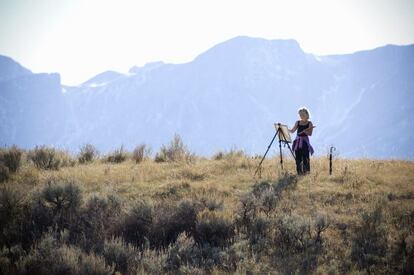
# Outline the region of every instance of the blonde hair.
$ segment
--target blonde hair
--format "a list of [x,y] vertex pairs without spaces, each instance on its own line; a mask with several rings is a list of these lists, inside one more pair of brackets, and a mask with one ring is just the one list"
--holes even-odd
[[310,120],[310,113],[309,111],[306,107],[302,106],[304,107],[300,107],[298,110],[298,114],[300,115],[302,113],[306,115],[308,120],[309,118]]

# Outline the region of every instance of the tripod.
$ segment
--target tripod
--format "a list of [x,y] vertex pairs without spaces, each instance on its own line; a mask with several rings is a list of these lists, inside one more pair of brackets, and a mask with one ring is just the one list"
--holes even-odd
[[281,125],[282,124],[278,123],[276,132],[271,141],[255,172],[254,175],[255,177],[258,172],[259,172],[259,178],[261,178],[261,166],[268,152],[276,137],[277,135],[279,139],[279,146],[280,162],[281,168],[283,171],[283,162],[282,147],[282,143],[283,143],[285,147],[287,145],[294,159],[296,159],[295,155],[291,148],[287,139],[284,133],[281,129]]

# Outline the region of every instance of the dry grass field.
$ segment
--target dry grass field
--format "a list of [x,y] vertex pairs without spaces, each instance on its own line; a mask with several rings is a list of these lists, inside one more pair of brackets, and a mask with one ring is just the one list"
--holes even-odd
[[[285,159],[285,169],[281,171],[278,157],[264,160],[261,180],[252,176],[260,160],[236,151],[224,152],[210,158],[194,156],[162,160],[145,157],[136,162],[129,152],[123,160],[113,162],[103,157],[80,163],[75,157],[61,156],[60,164],[51,169],[35,165],[30,152],[14,148],[21,152],[18,170],[9,169],[0,186],[0,274],[157,274],[161,273],[180,274],[221,274],[225,273],[248,274],[387,274],[391,273],[414,274],[414,162],[399,160],[335,159],[332,176],[328,172],[328,159],[323,157],[311,157],[311,174],[296,177],[294,161]],[[5,154],[12,149],[3,149],[3,167],[7,166]]]

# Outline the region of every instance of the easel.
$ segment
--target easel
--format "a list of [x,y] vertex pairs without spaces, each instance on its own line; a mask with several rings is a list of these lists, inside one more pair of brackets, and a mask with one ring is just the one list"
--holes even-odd
[[282,143],[283,143],[285,147],[287,145],[294,159],[296,159],[294,153],[289,144],[291,142],[289,138],[288,140],[284,133],[281,126],[282,126],[281,123],[276,123],[275,126],[277,130],[270,143],[256,170],[254,174],[254,178],[259,171],[259,178],[261,178],[261,166],[268,152],[276,137],[277,135],[279,139],[279,144],[280,162],[281,168],[283,171],[283,162],[282,147]]

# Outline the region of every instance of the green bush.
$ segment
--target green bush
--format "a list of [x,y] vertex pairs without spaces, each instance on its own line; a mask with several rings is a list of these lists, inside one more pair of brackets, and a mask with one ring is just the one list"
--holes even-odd
[[57,230],[69,229],[76,226],[79,216],[82,199],[82,195],[79,185],[73,182],[59,182],[49,181],[41,190],[33,195],[30,207],[30,212],[26,220],[26,231],[28,236],[34,238],[32,241],[39,237],[51,227],[53,227]]
[[61,167],[68,166],[72,166],[76,163],[70,156],[67,152],[57,150],[57,149],[44,146],[36,146],[34,149],[29,151],[28,157],[37,168],[47,170],[57,170]]
[[57,213],[61,211],[76,212],[80,206],[82,200],[82,196],[80,188],[78,184],[74,182],[61,182],[49,181],[45,187],[41,190],[39,199],[42,204],[46,207],[50,208],[53,213]]
[[386,225],[383,216],[383,211],[381,206],[377,206],[371,211],[363,212],[360,219],[360,223],[354,228],[352,236],[351,258],[357,265],[360,269],[369,269],[371,267],[377,267],[384,264],[388,246]]
[[236,216],[235,225],[237,230],[245,233],[249,232],[250,228],[255,217],[258,211],[257,201],[255,196],[250,193],[248,193],[243,195],[240,199],[239,205],[237,209]]
[[281,178],[280,178],[274,183],[272,185],[273,190],[275,194],[279,194],[280,195],[283,191],[287,190],[291,190],[295,188],[298,180],[297,176],[293,174],[290,174],[286,172],[286,173],[283,174]]
[[128,157],[128,154],[124,149],[122,145],[120,148],[115,150],[106,156],[106,162],[116,163],[120,163],[125,161]]
[[238,150],[234,148],[233,148],[229,151],[220,151],[214,154],[212,158],[213,160],[232,159],[246,157],[246,155],[244,151],[242,150]]
[[241,274],[242,273],[237,270],[241,265],[244,262],[249,258],[251,249],[248,241],[241,238],[239,238],[234,241],[234,243],[223,251],[221,259],[221,266],[223,270],[229,273]]
[[206,208],[211,211],[218,210],[223,210],[223,200],[219,200],[213,197],[202,197],[201,199],[200,197],[200,202],[204,208]]
[[14,246],[8,247],[4,246],[3,248],[0,248],[0,274],[15,274],[16,272],[16,264],[18,260],[25,256],[26,253],[19,244]]
[[155,159],[156,162],[169,162],[180,161],[193,162],[195,157],[187,148],[184,144],[181,138],[178,134],[175,134],[174,138],[173,139],[168,146],[163,145],[158,153],[156,154]]
[[137,146],[136,147],[133,151],[132,156],[132,157],[135,162],[138,163],[142,162],[144,159],[149,157],[151,153],[151,149],[146,145],[145,144],[141,144]]
[[105,241],[103,252],[102,254],[106,262],[116,268],[114,269],[122,274],[136,274],[140,263],[139,251],[135,247],[130,244],[125,243],[124,239],[118,238],[114,238]]
[[114,268],[106,264],[104,258],[91,253],[92,254],[86,254],[77,247],[65,245],[56,240],[56,238],[50,234],[46,234],[31,250],[27,256],[20,259],[17,265],[19,274],[50,274],[54,275],[67,274],[73,275],[78,274],[114,274]]
[[295,215],[284,215],[279,217],[277,221],[277,227],[278,233],[277,238],[279,245],[279,253],[283,256],[300,252],[304,252],[304,250],[308,247],[308,243],[311,241],[310,226],[309,220],[304,217],[299,216]]
[[252,194],[257,197],[261,197],[264,194],[269,192],[270,190],[271,192],[273,191],[272,187],[270,183],[266,181],[262,181],[262,182],[255,183],[252,188]]
[[254,209],[260,212],[265,213],[268,217],[275,210],[281,200],[283,192],[295,188],[297,181],[297,176],[286,173],[274,183],[269,183],[268,181],[264,181],[254,184],[251,193],[250,191],[251,196],[250,200],[254,202],[255,207]]
[[271,243],[268,238],[270,237],[270,232],[273,227],[273,223],[271,221],[268,217],[258,216],[252,220],[248,229],[248,234],[249,242],[251,246],[256,253],[260,253],[261,252],[266,248],[266,246],[271,244]]
[[118,197],[111,195],[107,197],[101,197],[96,195],[89,198],[85,205],[85,207],[81,210],[77,224],[73,224],[76,229],[70,232],[71,242],[78,245],[84,250],[88,252],[93,251],[101,253],[103,249],[105,238],[111,237],[115,232],[118,224],[122,206],[121,201]]
[[166,272],[165,268],[166,264],[167,254],[164,250],[160,250],[144,249],[141,254],[141,265],[137,274],[163,274]]
[[24,195],[23,190],[15,188],[7,187],[0,187],[0,248],[4,246],[10,247],[13,245],[19,244],[21,241],[22,230],[21,229],[21,224],[24,218],[23,217],[25,204],[24,203],[25,196]]
[[0,162],[0,182],[4,182],[8,180],[10,178],[10,174],[9,169],[7,166]]
[[135,245],[141,248],[147,245],[148,237],[153,219],[153,206],[147,202],[143,201],[138,201],[133,207],[125,217],[123,221],[120,225],[120,231],[123,237],[126,241]]
[[196,226],[195,239],[200,245],[207,244],[213,246],[217,246],[222,247],[227,245],[231,240],[234,235],[234,228],[231,220],[230,220],[220,213],[216,211],[212,211],[205,209],[198,214]]
[[21,166],[21,162],[23,152],[21,149],[17,148],[18,147],[14,145],[10,148],[0,148],[0,182],[4,182],[8,180],[12,174],[17,172]]
[[274,264],[282,273],[312,273],[317,266],[318,257],[323,252],[323,241],[322,234],[329,226],[329,221],[326,215],[320,213],[315,217],[310,217],[308,218],[297,215],[282,215],[277,217],[275,221],[276,232],[273,238],[273,244],[278,248],[273,252]]
[[88,163],[93,161],[98,157],[99,153],[97,149],[91,144],[86,144],[82,146],[78,155],[78,162],[82,164],[84,163]]
[[390,257],[390,266],[394,269],[389,272],[391,273],[414,274],[414,209],[409,210],[405,210],[401,212],[393,213],[394,225],[398,233],[396,234],[395,239],[396,241],[393,246]]
[[176,272],[182,267],[187,266],[197,266],[201,264],[202,255],[200,250],[198,249],[194,240],[192,237],[185,233],[181,233],[178,237],[176,241],[168,247],[167,257],[165,265],[166,270]]
[[275,209],[281,198],[281,196],[280,192],[277,192],[275,186],[277,185],[273,184],[273,185],[266,181],[261,181],[263,182],[256,183],[253,187],[252,191],[251,192],[254,197],[255,202],[256,200],[257,210],[266,213],[264,214],[268,215]]
[[183,200],[178,203],[179,204],[165,203],[160,204],[155,208],[153,221],[150,232],[150,241],[153,247],[160,248],[164,248],[175,241],[179,234],[186,231],[189,234],[194,235],[197,217],[197,214],[201,208],[201,205],[195,202],[188,200]]
[[17,172],[21,165],[21,162],[23,151],[16,146],[14,144],[11,148],[1,149],[0,150],[0,163],[1,163],[7,167],[10,173],[14,173]]

